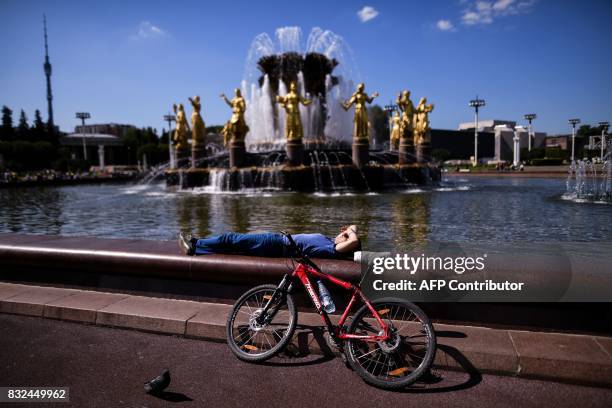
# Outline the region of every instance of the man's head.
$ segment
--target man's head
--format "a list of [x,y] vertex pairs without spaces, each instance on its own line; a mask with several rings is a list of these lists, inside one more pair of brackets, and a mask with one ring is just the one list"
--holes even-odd
[[241,97],[241,90],[238,88],[236,88],[235,91],[235,96],[237,97]]
[[340,233],[334,238],[334,242],[336,245],[350,240],[351,238],[356,239],[357,243],[357,247],[353,251],[357,251],[361,250],[361,242],[357,235],[356,226],[352,225],[353,226],[342,226],[340,229]]

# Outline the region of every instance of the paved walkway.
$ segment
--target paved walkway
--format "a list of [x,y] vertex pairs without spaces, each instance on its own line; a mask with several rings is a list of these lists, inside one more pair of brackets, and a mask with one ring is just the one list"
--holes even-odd
[[[612,386],[612,338],[607,337],[492,329],[480,327],[435,324],[439,346],[435,363],[437,367],[532,378],[548,379],[557,381]],[[225,323],[231,305],[208,303],[71,289],[0,283],[0,312],[72,321],[103,326],[111,326],[220,342],[225,341]],[[299,313],[300,327],[293,342],[302,354],[324,354],[327,349],[322,338],[319,315],[309,313]]]
[[[612,390],[608,389],[474,373],[435,370],[436,377],[402,392],[391,392],[377,389],[367,385],[337,359],[313,355],[302,358],[278,357],[263,365],[248,364],[237,360],[223,344],[169,336],[4,314],[0,318],[3,334],[0,338],[0,376],[2,386],[70,386],[71,404],[57,404],[56,407],[162,407],[174,405],[183,407],[363,407],[382,406],[405,407],[409,406],[498,407],[608,407],[612,396]],[[143,394],[143,383],[161,372],[166,367],[170,369],[172,381],[162,399]]]

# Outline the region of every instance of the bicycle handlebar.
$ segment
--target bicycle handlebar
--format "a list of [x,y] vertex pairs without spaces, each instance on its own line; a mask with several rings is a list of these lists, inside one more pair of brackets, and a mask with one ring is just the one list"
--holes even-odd
[[302,252],[293,239],[290,233],[280,229],[280,233],[286,237],[289,243],[289,247],[293,252],[290,256],[298,261],[298,262],[306,264],[314,268],[315,269],[320,271],[320,269],[315,263],[311,261],[307,255]]
[[296,244],[291,235],[291,234],[283,230],[280,230],[280,233],[285,236],[288,240],[291,247],[299,250],[299,249]]

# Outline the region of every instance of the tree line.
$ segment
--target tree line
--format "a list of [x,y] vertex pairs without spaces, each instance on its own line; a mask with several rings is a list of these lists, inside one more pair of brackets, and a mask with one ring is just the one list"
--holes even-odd
[[56,130],[51,128],[44,122],[38,109],[34,113],[34,119],[30,125],[27,114],[22,108],[16,126],[14,125],[13,112],[9,107],[3,105],[1,114],[0,135],[0,169],[6,169],[14,171],[41,170],[39,169],[53,168],[52,164],[58,160],[59,140],[59,134]]
[[[44,169],[50,169],[62,171],[87,171],[91,165],[97,163],[97,156],[94,161],[73,158],[68,148],[61,146],[59,142],[61,136],[65,134],[57,129],[52,129],[42,118],[40,110],[35,110],[32,122],[24,110],[20,110],[17,121],[14,117],[14,112],[7,106],[3,106],[1,114],[0,137],[0,170],[23,171],[34,171]],[[130,128],[122,135],[123,147],[115,156],[115,162],[128,165],[142,164],[146,155],[147,165],[154,165],[168,161],[168,151],[169,135],[167,130],[163,130],[160,136],[157,129],[150,127]],[[385,111],[379,105],[372,105],[369,109],[372,128],[372,136],[377,145],[386,142],[389,136],[388,118]],[[209,126],[206,132],[219,133],[222,126]]]
[[[60,137],[66,134],[56,129],[52,129],[44,122],[38,108],[34,113],[34,119],[30,122],[28,116],[24,110],[20,110],[18,120],[14,121],[14,112],[7,106],[3,106],[1,112],[0,137],[0,170],[7,170],[19,172],[47,169],[62,171],[87,171],[92,164],[97,164],[97,156],[92,160],[84,160],[80,158],[73,158],[68,148],[60,145]],[[148,165],[154,165],[168,160],[168,132],[164,130],[161,135],[157,135],[157,129],[150,127],[128,129],[122,136],[123,148],[116,154],[115,161],[120,164],[135,165],[142,162],[146,154]]]

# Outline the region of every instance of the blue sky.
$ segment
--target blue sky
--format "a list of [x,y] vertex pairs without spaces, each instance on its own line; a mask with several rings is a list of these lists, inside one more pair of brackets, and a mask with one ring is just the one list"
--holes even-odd
[[176,101],[187,103],[187,97],[198,94],[203,98],[203,116],[206,124],[222,124],[231,113],[218,97],[219,92],[230,93],[242,80],[247,52],[254,36],[264,31],[272,35],[278,26],[301,26],[305,36],[314,26],[329,29],[344,37],[353,50],[358,69],[369,91],[380,91],[379,104],[386,104],[400,89],[411,89],[414,99],[424,96],[437,105],[431,117],[433,127],[455,129],[459,122],[472,120],[473,113],[466,103],[477,93],[488,102],[480,117],[522,121],[523,113],[538,113],[534,128],[552,133],[568,132],[567,118],[579,116],[585,124],[612,119],[612,1],[534,0],[449,1],[341,2],[311,0],[299,2],[208,1],[26,1],[0,0],[0,102],[17,111],[23,107],[30,119],[38,107],[46,118],[45,85],[43,71],[42,13],[47,15],[53,78],[55,120],[65,132],[75,127],[75,111],[91,111],[93,122],[115,122],[162,128],[162,117]]

